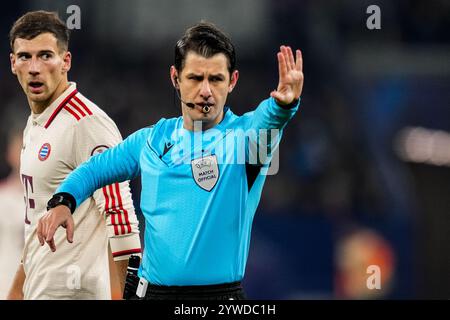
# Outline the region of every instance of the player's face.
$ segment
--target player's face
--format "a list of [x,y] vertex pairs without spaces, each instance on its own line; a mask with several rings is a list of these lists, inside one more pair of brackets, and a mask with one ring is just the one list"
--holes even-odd
[[71,54],[59,48],[56,37],[50,33],[43,33],[30,40],[19,38],[15,39],[14,44],[14,51],[10,56],[12,73],[16,75],[31,105],[37,105],[39,109],[45,108],[52,102],[66,89],[67,83],[67,72],[69,71],[71,63]]
[[[238,77],[238,72],[234,71],[232,75],[229,74],[227,57],[221,53],[215,55],[209,58],[206,58],[193,52],[190,52],[186,55],[184,67],[178,77],[178,82],[181,98],[185,102],[195,103],[195,108],[190,108],[182,103],[182,110],[185,126],[192,130],[193,121],[202,121],[202,126],[204,130],[212,127],[223,119],[223,110],[228,95],[233,89],[236,84]],[[210,107],[209,113],[203,113],[203,106],[207,103]]]

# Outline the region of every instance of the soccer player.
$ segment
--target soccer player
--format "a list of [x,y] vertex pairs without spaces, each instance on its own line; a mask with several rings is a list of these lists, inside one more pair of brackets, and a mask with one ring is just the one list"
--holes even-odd
[[0,181],[0,278],[0,300],[4,300],[7,296],[9,288],[13,280],[14,275],[21,258],[21,253],[23,249],[23,234],[24,230],[23,217],[24,208],[23,195],[23,189],[19,178],[20,156],[22,145],[22,134],[21,129],[11,125],[11,120],[7,123],[9,126],[8,143],[5,157],[8,164],[11,168],[11,172],[7,178]]
[[[117,146],[97,155],[71,173],[49,202],[51,209],[39,222],[37,235],[42,246],[46,243],[54,250],[54,233],[58,226],[72,224],[78,213],[72,210],[96,189],[113,181],[121,181],[141,175],[142,181],[141,207],[146,220],[144,253],[139,272],[141,283],[137,289],[138,297],[149,299],[239,299],[245,298],[241,284],[247,261],[252,221],[259,201],[265,179],[263,169],[268,167],[269,156],[251,162],[252,144],[274,149],[278,145],[280,134],[274,142],[250,135],[245,140],[245,161],[232,161],[239,153],[240,145],[234,143],[237,131],[282,130],[297,111],[303,86],[302,57],[298,49],[295,56],[289,46],[281,46],[278,53],[279,81],[277,89],[253,111],[237,117],[225,104],[228,95],[237,84],[238,72],[235,68],[235,51],[230,39],[210,23],[200,23],[188,29],[175,46],[175,63],[170,70],[171,81],[180,96],[182,117],[162,119],[152,126],[137,131]],[[68,239],[72,239],[73,231],[68,229]],[[197,138],[201,143],[192,143]]]
[[[41,247],[36,239],[36,233],[39,220],[47,211],[47,201],[70,172],[93,155],[98,154],[122,141],[119,131],[107,114],[80,93],[73,82],[68,82],[68,72],[71,67],[71,54],[68,50],[69,34],[68,29],[55,13],[37,11],[27,13],[15,22],[10,32],[10,43],[12,51],[10,55],[12,73],[16,76],[27,98],[31,111],[23,136],[23,146],[21,156],[20,175],[23,186],[26,205],[25,220],[25,245],[22,260],[9,294],[9,299],[111,299],[110,277],[116,279],[118,271],[122,287],[125,280],[128,257],[133,253],[139,253],[141,249],[139,237],[138,223],[134,210],[128,182],[110,184],[101,188],[79,203],[74,221],[64,225],[69,233],[76,231],[76,237],[70,239],[71,245],[66,242],[65,233],[62,229],[55,234],[54,241],[59,251],[53,252]],[[114,257],[115,263],[110,263],[110,251]]]

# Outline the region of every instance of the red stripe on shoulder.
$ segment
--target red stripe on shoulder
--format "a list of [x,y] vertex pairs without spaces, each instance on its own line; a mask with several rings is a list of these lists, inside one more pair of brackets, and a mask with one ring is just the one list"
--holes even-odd
[[89,109],[83,101],[76,96],[72,97],[74,98],[76,102],[78,102],[79,105],[90,115],[92,115],[92,113],[90,109]]
[[78,93],[77,89],[76,89],[70,93],[58,106],[52,114],[45,125],[44,124],[44,128],[48,128],[58,114],[67,103],[70,100]]
[[74,111],[69,107],[67,105],[65,106],[64,107],[65,111],[66,110],[71,114],[78,120],[76,121],[80,120],[80,116]]
[[74,103],[74,99],[70,100],[72,101],[69,101],[70,106],[72,107],[80,113],[82,117],[85,117],[86,115],[81,108],[76,105],[76,103]]

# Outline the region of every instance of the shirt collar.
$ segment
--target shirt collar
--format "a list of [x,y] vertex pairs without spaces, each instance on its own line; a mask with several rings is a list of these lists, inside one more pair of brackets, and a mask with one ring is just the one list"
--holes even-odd
[[32,113],[31,116],[33,121],[39,125],[47,128],[55,118],[61,110],[72,98],[77,92],[76,86],[76,82],[69,82],[69,87],[54,101],[40,114],[36,114]]
[[[223,112],[223,117],[221,121],[213,127],[203,132],[206,132],[211,129],[221,130],[224,126],[226,126],[229,121],[230,117],[232,113],[230,109],[228,109],[230,108],[225,106]],[[178,118],[178,122],[176,126],[177,129],[182,129],[193,133],[193,131],[188,130],[184,128],[183,124],[183,116],[181,116]]]

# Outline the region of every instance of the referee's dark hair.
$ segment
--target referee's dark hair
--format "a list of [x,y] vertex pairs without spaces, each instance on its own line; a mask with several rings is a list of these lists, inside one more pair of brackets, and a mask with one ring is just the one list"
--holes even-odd
[[29,12],[20,17],[13,25],[10,31],[9,36],[11,49],[14,53],[14,42],[16,38],[22,38],[28,40],[30,40],[44,33],[51,33],[56,37],[59,50],[64,51],[68,50],[69,36],[69,31],[65,24],[58,16],[56,12],[50,12],[41,10],[39,11],[35,11]]
[[180,40],[176,43],[175,50],[175,61],[174,65],[177,71],[181,72],[184,67],[185,59],[188,52],[192,51],[206,58],[209,58],[219,53],[223,53],[227,57],[228,63],[228,69],[231,74],[235,69],[236,62],[235,53],[235,49],[230,39],[219,29],[213,24],[209,22],[202,21],[187,29],[185,33]]

